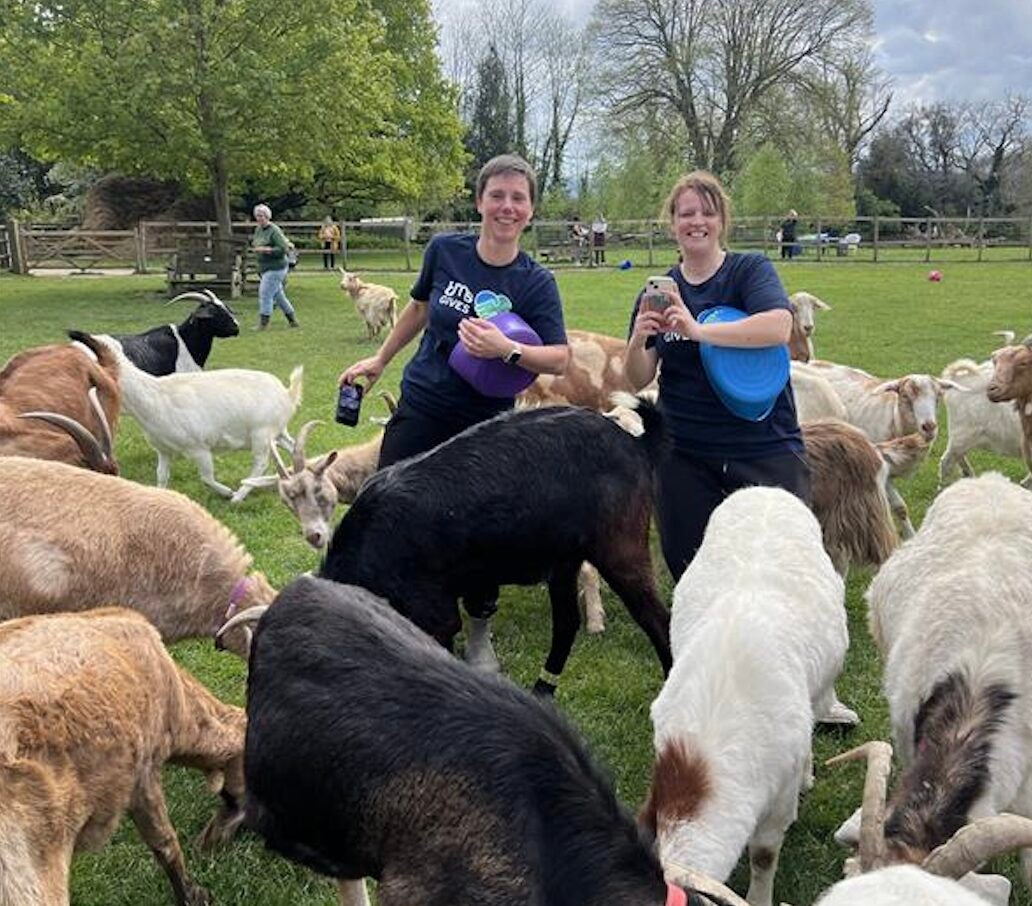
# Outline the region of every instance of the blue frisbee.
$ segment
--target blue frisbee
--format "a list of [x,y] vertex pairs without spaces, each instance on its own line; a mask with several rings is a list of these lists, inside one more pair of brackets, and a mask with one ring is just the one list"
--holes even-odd
[[[702,342],[700,346],[702,362],[711,386],[727,409],[737,417],[754,422],[761,421],[770,414],[778,397],[788,381],[790,370],[788,348],[784,345],[765,347],[742,348],[712,345]],[[746,312],[727,306],[716,306],[703,312],[698,318],[699,324],[735,322],[747,317]]]

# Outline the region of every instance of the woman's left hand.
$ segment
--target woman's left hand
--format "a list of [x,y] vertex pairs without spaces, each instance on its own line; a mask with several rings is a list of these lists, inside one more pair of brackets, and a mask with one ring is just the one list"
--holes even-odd
[[670,302],[664,313],[664,331],[676,333],[691,340],[698,341],[700,327],[679,294],[676,289],[664,291]]
[[492,323],[487,319],[472,317],[461,320],[458,327],[458,337],[470,354],[477,358],[502,358],[510,352],[514,344]]

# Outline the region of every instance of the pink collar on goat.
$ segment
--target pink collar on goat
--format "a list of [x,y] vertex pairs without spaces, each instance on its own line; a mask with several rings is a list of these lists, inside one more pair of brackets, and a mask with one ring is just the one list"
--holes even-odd
[[246,576],[237,580],[232,589],[229,598],[229,604],[223,621],[230,619],[236,612],[240,603],[244,600],[250,588],[250,578]]
[[686,892],[679,886],[673,885],[667,882],[667,891],[666,906],[687,906],[688,900]]

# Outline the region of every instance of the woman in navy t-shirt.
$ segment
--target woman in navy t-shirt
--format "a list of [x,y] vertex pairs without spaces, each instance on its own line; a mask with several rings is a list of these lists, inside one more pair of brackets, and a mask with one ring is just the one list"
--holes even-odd
[[[761,254],[738,254],[724,249],[730,221],[730,203],[717,177],[704,171],[696,171],[678,180],[663,207],[681,252],[681,263],[669,271],[677,288],[668,292],[669,304],[662,313],[641,306],[641,296],[635,303],[626,356],[626,373],[633,386],[640,388],[651,382],[659,369],[659,403],[673,441],[673,451],[658,468],[657,516],[664,557],[676,582],[700,546],[710,514],[733,490],[752,485],[779,486],[810,503],[810,474],[790,386],[785,386],[767,417],[755,423],[735,416],[725,407],[710,384],[702,364],[699,341],[718,346],[761,347],[787,343],[791,328],[791,307],[773,265]],[[696,318],[715,305],[733,306],[749,316],[736,322],[699,325]]]
[[[418,349],[403,373],[400,405],[386,428],[379,461],[379,468],[425,451],[467,428],[514,406],[514,399],[485,397],[464,380],[447,362],[455,343],[462,342],[474,357],[500,359],[535,373],[563,374],[569,357],[560,299],[553,275],[520,250],[520,236],[532,217],[536,194],[536,176],[528,163],[516,155],[501,155],[486,163],[477,177],[476,204],[482,219],[480,235],[444,234],[435,237],[427,246],[420,275],[411,291],[411,300],[376,355],[353,364],[339,376],[342,386],[363,378],[369,388],[396,354],[421,333]],[[472,300],[481,292],[507,297],[513,309],[541,338],[542,346],[523,345],[510,340],[489,320],[475,316]]]

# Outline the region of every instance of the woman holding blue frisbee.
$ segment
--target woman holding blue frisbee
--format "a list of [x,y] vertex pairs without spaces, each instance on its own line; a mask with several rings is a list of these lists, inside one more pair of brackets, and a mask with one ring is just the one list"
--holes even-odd
[[[680,263],[635,301],[626,356],[626,373],[633,387],[643,388],[659,374],[659,404],[673,441],[672,451],[659,468],[657,479],[657,519],[665,562],[676,582],[700,546],[710,514],[727,495],[744,486],[780,486],[810,504],[810,474],[790,386],[783,371],[778,379],[768,370],[743,379],[753,397],[736,399],[736,386],[714,385],[727,371],[704,365],[704,344],[710,361],[723,365],[731,350],[763,350],[788,344],[793,313],[773,264],[761,253],[734,253],[725,249],[730,223],[730,202],[717,176],[697,170],[677,180],[662,209],[682,254]],[[755,390],[769,379],[768,399],[756,407]],[[758,366],[770,358],[757,354]]]

